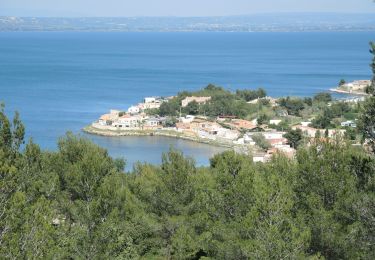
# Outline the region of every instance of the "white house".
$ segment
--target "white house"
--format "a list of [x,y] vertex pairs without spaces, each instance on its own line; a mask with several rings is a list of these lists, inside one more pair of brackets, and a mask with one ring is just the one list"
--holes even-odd
[[157,118],[149,118],[145,120],[145,126],[152,127],[156,127],[160,124],[160,120]]
[[128,108],[127,112],[131,114],[138,114],[140,112],[140,108],[136,106],[132,106]]
[[129,115],[125,115],[121,117],[115,122],[112,124],[116,127],[123,128],[134,128],[139,127],[141,121],[139,117],[137,117]]
[[278,125],[282,122],[282,120],[278,120],[274,119],[275,120],[271,120],[270,119],[269,124]]
[[355,128],[356,127],[356,123],[350,120],[348,121],[342,122],[341,125],[343,127],[350,127]]
[[155,103],[156,101],[156,97],[145,97],[144,99],[144,103]]
[[186,117],[180,117],[179,120],[183,123],[190,123],[194,121],[195,117],[196,116],[188,115],[184,116]]
[[266,140],[277,139],[282,139],[284,134],[286,133],[284,132],[262,132],[262,133],[264,136]]
[[301,122],[301,125],[305,127],[309,126],[311,123],[310,121],[304,121],[306,122]]

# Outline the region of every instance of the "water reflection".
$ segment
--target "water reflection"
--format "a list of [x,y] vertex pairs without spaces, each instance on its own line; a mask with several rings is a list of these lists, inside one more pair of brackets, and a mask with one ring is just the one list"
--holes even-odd
[[135,162],[146,162],[154,164],[161,164],[161,157],[163,152],[167,152],[171,147],[180,150],[187,156],[194,158],[198,166],[209,165],[209,158],[218,153],[220,153],[226,150],[226,148],[218,147],[175,138],[156,136],[132,137],[134,136],[122,137],[106,137],[90,135],[86,135],[95,143],[108,150],[110,155],[114,157],[123,157],[127,160],[126,170],[131,170]]

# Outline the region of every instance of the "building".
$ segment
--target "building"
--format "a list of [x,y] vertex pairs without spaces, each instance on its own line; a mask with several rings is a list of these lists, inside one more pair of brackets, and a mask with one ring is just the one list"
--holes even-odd
[[127,112],[131,114],[138,114],[140,112],[140,108],[137,106],[132,106],[128,108]]
[[300,125],[296,125],[298,126],[293,126],[292,128],[293,130],[300,129],[303,133],[309,137],[315,137],[317,133],[317,131],[320,131],[320,134],[323,135],[324,135],[325,130],[317,129],[312,127]]
[[142,121],[142,119],[141,118],[137,116],[133,116],[128,114],[122,115],[124,116],[119,117],[117,121],[113,123],[114,126],[120,128],[135,128],[139,127]]
[[274,120],[270,120],[269,123],[269,124],[274,125],[279,125],[282,121],[283,120],[272,119]]
[[149,118],[145,120],[145,126],[148,127],[155,128],[153,127],[158,127],[160,124],[160,120],[157,118]]
[[197,97],[193,96],[191,97],[187,97],[184,99],[183,99],[181,103],[182,107],[186,107],[187,105],[193,101],[197,102],[198,104],[202,104],[207,102],[207,101],[211,100],[211,97]]
[[356,128],[357,124],[356,126],[356,123],[350,120],[348,121],[342,122],[341,125],[343,127],[349,127]]
[[145,104],[150,103],[155,103],[157,99],[156,97],[145,97],[144,99],[144,103],[147,103]]
[[253,129],[257,128],[257,124],[251,121],[240,119],[233,119],[228,125],[234,128],[239,129],[253,130]]
[[184,117],[180,117],[179,120],[180,122],[185,123],[192,123],[194,121],[195,117],[196,116],[191,115],[187,115]]
[[105,114],[103,115],[99,118],[98,123],[103,126],[112,125],[112,119],[111,114]]
[[309,126],[311,123],[310,121],[304,121],[306,122],[301,122],[301,125],[305,127]]
[[[314,138],[316,137],[318,131],[319,131],[321,136],[324,136],[326,131],[325,129],[317,129],[312,127],[306,126],[298,125],[292,127],[293,130],[300,129],[306,136]],[[332,138],[333,137],[337,135],[341,135],[345,134],[346,130],[344,129],[328,129],[328,137]]]
[[110,126],[115,121],[119,118],[120,111],[119,110],[115,110],[111,109],[109,114],[105,114],[100,117],[98,121],[99,125],[106,126]]

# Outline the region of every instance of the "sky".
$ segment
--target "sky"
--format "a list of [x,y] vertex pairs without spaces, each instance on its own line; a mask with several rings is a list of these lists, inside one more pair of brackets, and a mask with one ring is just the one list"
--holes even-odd
[[120,16],[124,17],[145,16],[215,16],[242,15],[258,13],[293,12],[328,12],[351,13],[375,13],[375,3],[371,0],[0,0],[0,15],[11,16],[58,16],[73,17],[86,16],[103,17]]

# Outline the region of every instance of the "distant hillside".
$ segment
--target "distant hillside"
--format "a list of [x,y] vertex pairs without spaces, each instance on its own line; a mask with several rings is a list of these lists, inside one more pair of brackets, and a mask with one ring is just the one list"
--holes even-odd
[[206,31],[251,32],[292,32],[315,31],[375,31],[375,14],[344,14],[322,13],[308,13],[306,14],[262,14],[243,16],[211,17],[116,17],[112,18],[108,17],[73,18],[45,17],[0,17],[0,31],[162,31],[166,32],[173,31]]

